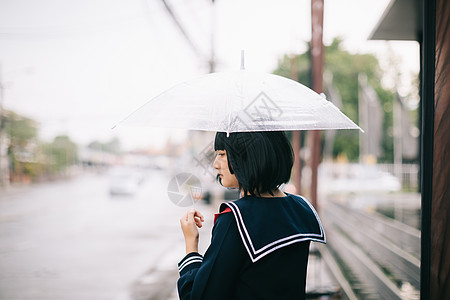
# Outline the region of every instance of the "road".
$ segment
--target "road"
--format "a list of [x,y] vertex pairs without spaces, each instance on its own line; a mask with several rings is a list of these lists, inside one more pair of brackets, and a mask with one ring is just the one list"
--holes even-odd
[[[176,263],[184,254],[182,234],[179,228],[179,219],[186,209],[175,206],[167,197],[168,176],[155,171],[149,174],[134,197],[111,197],[108,192],[108,176],[88,174],[66,181],[33,185],[0,193],[0,299],[14,300],[41,299],[94,299],[154,299],[149,295],[138,295],[132,291],[137,282],[139,286],[159,281],[150,275],[152,269],[176,270]],[[169,289],[175,290],[175,282],[169,282]]]

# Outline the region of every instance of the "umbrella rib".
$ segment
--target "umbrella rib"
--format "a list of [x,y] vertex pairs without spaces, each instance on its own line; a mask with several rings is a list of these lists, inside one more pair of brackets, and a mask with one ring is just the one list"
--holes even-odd
[[112,130],[116,128],[116,127],[125,121],[129,118],[135,113],[149,103],[151,100],[146,102],[140,106],[117,123],[110,129]]

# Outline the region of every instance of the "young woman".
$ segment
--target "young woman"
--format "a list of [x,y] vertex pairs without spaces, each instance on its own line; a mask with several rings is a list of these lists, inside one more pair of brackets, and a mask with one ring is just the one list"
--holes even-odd
[[179,299],[246,299],[304,299],[305,293],[306,272],[310,241],[325,242],[325,234],[318,216],[311,204],[302,197],[285,193],[279,189],[280,185],[289,181],[294,158],[290,143],[283,132],[259,132],[231,133],[228,138],[225,133],[218,132],[215,139],[215,148],[217,155],[214,164],[219,182],[225,187],[238,188],[241,192],[241,198],[235,201],[224,203],[220,206],[220,211],[215,217],[211,243],[204,256],[198,253],[198,227],[202,227],[203,217],[201,213],[194,209],[189,210],[180,220],[186,243],[186,256],[178,263],[180,275],[178,282]]

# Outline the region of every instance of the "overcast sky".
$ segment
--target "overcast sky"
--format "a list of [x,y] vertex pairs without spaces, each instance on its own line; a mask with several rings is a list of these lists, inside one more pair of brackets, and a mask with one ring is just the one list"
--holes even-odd
[[[41,138],[48,140],[59,134],[67,134],[78,143],[86,144],[93,140],[107,141],[113,136],[118,136],[126,148],[162,145],[169,134],[168,130],[145,128],[120,128],[111,131],[111,127],[132,111],[165,89],[208,71],[206,61],[211,49],[211,32],[214,27],[214,42],[219,71],[236,70],[240,65],[240,49],[246,50],[246,69],[271,73],[284,53],[299,53],[305,51],[305,42],[310,39],[310,1],[303,0],[261,1],[216,0],[215,9],[207,0],[166,0],[203,56],[197,57],[165,10],[162,0],[91,0],[77,1],[45,0],[0,0],[0,59],[2,82],[5,87],[3,106],[39,121]],[[329,44],[336,35],[344,38],[344,45],[350,52],[368,52],[376,54],[385,68],[389,63],[389,56],[395,55],[401,58],[404,77],[402,88],[408,92],[411,74],[419,69],[418,45],[413,42],[397,42],[367,41],[368,36],[381,16],[389,0],[325,0],[324,42]],[[174,139],[184,136],[179,132],[174,134]],[[391,84],[387,75],[386,86]]]

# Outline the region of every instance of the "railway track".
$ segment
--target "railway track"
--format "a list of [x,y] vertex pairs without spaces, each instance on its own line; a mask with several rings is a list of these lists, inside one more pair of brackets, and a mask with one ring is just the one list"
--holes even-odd
[[377,214],[371,214],[347,207],[345,205],[330,201],[322,208],[322,220],[327,233],[328,246],[318,248],[322,257],[326,262],[341,288],[344,298],[351,299],[419,299],[420,281],[420,231],[404,224]]

